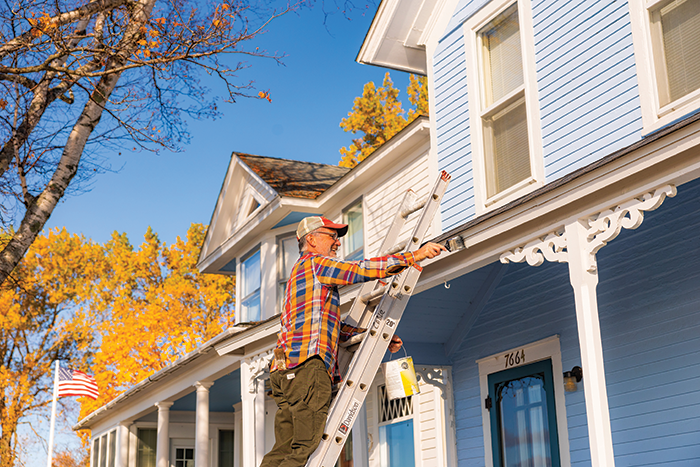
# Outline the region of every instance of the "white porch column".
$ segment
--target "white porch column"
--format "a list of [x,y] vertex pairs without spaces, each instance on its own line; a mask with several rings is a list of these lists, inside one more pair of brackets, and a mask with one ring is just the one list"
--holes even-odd
[[257,381],[257,385],[255,399],[255,451],[256,455],[255,466],[260,465],[265,454],[265,423],[266,419],[265,414],[265,387],[264,380],[261,379]]
[[156,467],[169,467],[169,411],[174,402],[162,401],[155,404],[158,408],[157,435],[156,460]]
[[570,280],[574,291],[576,314],[582,366],[584,370],[583,382],[592,467],[611,467],[615,466],[614,459],[604,363],[596,291],[598,281],[597,268],[587,270],[590,254],[587,247],[588,228],[577,220],[565,226],[566,231]]
[[116,467],[128,467],[129,453],[129,442],[130,434],[129,427],[132,423],[129,421],[124,421],[119,424],[117,434],[118,432]]
[[673,197],[676,193],[676,186],[666,185],[638,195],[608,209],[586,216],[577,216],[567,221],[563,227],[542,237],[538,237],[524,245],[503,253],[500,259],[502,263],[527,261],[531,266],[539,266],[546,260],[554,262],[569,262],[570,281],[574,291],[576,315],[583,372],[584,392],[592,467],[615,467],[610,420],[596,290],[598,282],[596,253],[605,245],[617,237],[622,229],[637,229],[644,220],[644,212],[657,209],[667,197]]
[[196,467],[210,467],[209,464],[209,388],[215,383],[211,382],[195,382],[196,392],[196,411],[195,434],[195,463]]
[[242,427],[241,425],[242,443],[242,467],[256,467],[255,430],[255,398],[256,394],[255,387],[251,388],[251,382],[254,378],[250,359],[246,359],[241,362],[240,370],[241,372],[241,397],[242,401],[241,408]]
[[265,411],[264,404],[264,383],[258,379],[264,374],[272,358],[272,351],[268,351],[245,359],[241,363],[241,402],[242,461],[242,467],[257,467],[264,456]]

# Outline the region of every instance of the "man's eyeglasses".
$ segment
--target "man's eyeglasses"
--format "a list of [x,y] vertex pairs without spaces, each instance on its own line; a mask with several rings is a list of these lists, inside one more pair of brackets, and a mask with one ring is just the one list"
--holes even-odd
[[323,234],[328,236],[332,238],[334,242],[338,240],[338,236],[337,232],[331,233],[320,231],[316,231],[318,232],[312,232],[315,234]]

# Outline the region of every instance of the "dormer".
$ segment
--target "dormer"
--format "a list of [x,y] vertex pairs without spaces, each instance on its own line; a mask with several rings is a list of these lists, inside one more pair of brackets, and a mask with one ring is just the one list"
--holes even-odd
[[[233,154],[200,254],[198,267],[201,272],[236,275],[236,323],[262,321],[279,312],[290,269],[298,257],[298,244],[295,233],[298,222],[309,215],[323,215],[335,221],[350,224],[349,234],[342,241],[341,257],[354,260],[378,254],[381,242],[400,202],[403,192],[411,187],[419,196],[428,195],[436,165],[430,162],[430,124],[425,116],[415,120],[352,170],[342,167],[238,153]],[[433,233],[440,233],[440,224],[435,222]],[[405,235],[411,230],[408,223]]]

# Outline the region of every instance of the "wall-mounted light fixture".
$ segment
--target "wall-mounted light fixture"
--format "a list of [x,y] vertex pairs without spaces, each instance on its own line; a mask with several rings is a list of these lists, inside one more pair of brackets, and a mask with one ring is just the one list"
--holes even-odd
[[574,366],[571,370],[563,373],[564,384],[564,388],[566,392],[576,392],[578,388],[577,383],[581,381],[583,376],[582,369],[580,366]]
[[449,252],[454,252],[462,250],[466,248],[463,238],[459,234],[449,239],[444,245]]

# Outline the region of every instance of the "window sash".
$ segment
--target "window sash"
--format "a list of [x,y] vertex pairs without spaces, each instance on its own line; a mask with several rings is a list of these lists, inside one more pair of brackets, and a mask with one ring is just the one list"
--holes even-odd
[[683,0],[673,0],[669,2],[657,3],[649,7],[651,36],[652,36],[652,53],[655,57],[655,71],[657,78],[657,87],[659,99],[659,105],[663,107],[684,97],[700,89],[700,5],[697,1]]
[[361,260],[364,258],[364,241],[363,218],[363,207],[362,200],[348,207],[343,213],[343,221],[348,224],[348,231],[344,239],[344,243],[345,259],[350,261]]
[[242,314],[247,321],[256,321],[260,319],[261,313],[260,299],[261,277],[261,264],[260,249],[257,250],[245,258],[241,264],[241,270],[242,282],[241,286],[242,296],[241,302]]
[[299,257],[298,242],[295,235],[291,235],[284,237],[278,238],[278,279],[277,292],[279,312],[283,309],[286,287],[292,268]]
[[520,87],[524,85],[524,74],[522,58],[522,51],[517,6],[516,2],[494,18],[483,28],[477,33],[481,44],[483,83],[482,96],[483,107],[490,106]]
[[523,56],[518,15],[518,4],[516,2],[497,15],[476,33],[483,78],[481,82],[481,110],[486,204],[490,204],[497,197],[533,177],[530,153],[529,128],[525,95]]
[[531,177],[532,173],[530,158],[527,113],[524,95],[518,100],[492,116],[483,119],[484,152],[486,173],[486,184],[487,198],[491,198],[506,190]]

